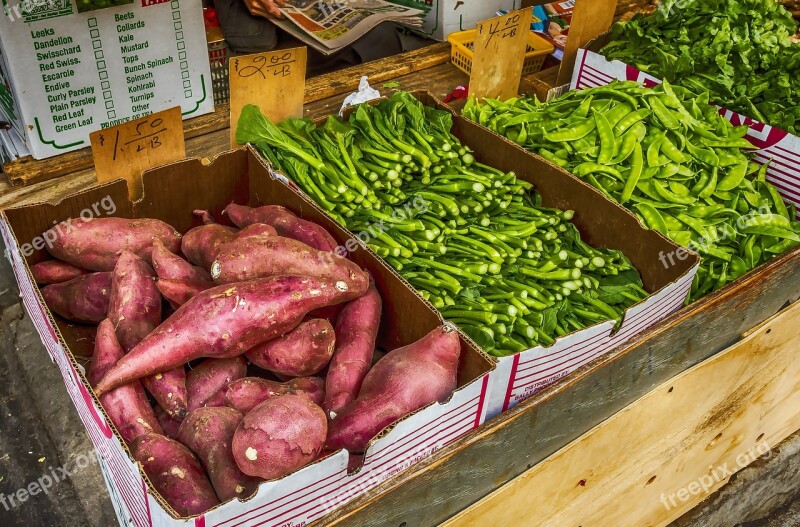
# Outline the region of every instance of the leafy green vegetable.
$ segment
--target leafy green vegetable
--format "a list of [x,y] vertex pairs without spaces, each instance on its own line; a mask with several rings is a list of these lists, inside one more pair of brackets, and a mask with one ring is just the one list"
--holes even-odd
[[613,29],[610,43],[601,51],[607,58],[620,60],[658,77],[697,91],[710,91],[712,102],[800,136],[800,45],[790,40],[797,31],[797,23],[783,6],[774,0],[663,0],[659,9],[649,16],[638,14],[629,21],[616,24]]

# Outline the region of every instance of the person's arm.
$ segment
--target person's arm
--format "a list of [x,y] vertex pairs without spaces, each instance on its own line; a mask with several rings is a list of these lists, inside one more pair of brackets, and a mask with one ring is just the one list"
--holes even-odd
[[285,7],[285,3],[284,0],[243,0],[248,10],[252,15],[267,18],[284,18],[278,7]]

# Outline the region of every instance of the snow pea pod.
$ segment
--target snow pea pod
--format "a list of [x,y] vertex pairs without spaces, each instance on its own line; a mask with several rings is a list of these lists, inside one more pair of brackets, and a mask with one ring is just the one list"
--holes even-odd
[[719,191],[729,191],[738,187],[747,174],[748,162],[746,158],[734,166],[722,180],[718,182],[717,189]]
[[636,203],[634,206],[641,215],[646,225],[647,226],[652,229],[664,233],[668,232],[666,224],[663,218],[657,209],[646,203]]
[[598,111],[593,110],[594,117],[600,143],[600,151],[597,159],[597,163],[602,164],[607,164],[612,158],[614,154],[614,150],[615,138],[611,127],[608,121],[604,115]]
[[587,118],[576,125],[562,130],[545,134],[545,140],[552,142],[567,142],[576,141],[586,136],[596,129],[596,122],[594,118]]
[[689,205],[693,204],[698,200],[694,197],[690,196],[681,196],[664,187],[664,186],[659,180],[652,180],[652,184],[655,191],[662,199],[674,203]]
[[636,187],[643,169],[643,155],[641,146],[637,141],[634,145],[631,162],[631,169],[624,188],[620,197],[620,203],[624,204],[631,198],[632,194]]

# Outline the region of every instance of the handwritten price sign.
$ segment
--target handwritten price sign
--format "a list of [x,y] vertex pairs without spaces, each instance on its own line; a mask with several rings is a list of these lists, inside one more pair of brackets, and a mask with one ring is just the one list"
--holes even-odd
[[109,128],[90,133],[90,138],[98,181],[102,183],[122,177],[128,181],[129,196],[133,199],[140,199],[142,192],[141,175],[144,170],[186,158],[182,116],[179,106]]
[[307,51],[305,47],[249,55],[237,56],[230,59],[230,98],[231,144],[233,148],[239,146],[234,138],[242,108],[249,103],[259,106],[263,114],[275,122],[291,117],[302,117],[304,100]]
[[470,94],[480,98],[496,98],[507,99],[517,95],[522,72],[532,16],[532,9],[523,9],[506,15],[490,19],[478,24],[474,52],[470,83]]

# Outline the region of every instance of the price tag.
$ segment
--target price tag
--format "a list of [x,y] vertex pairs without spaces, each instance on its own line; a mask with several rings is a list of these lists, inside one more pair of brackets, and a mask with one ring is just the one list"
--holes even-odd
[[112,127],[96,131],[90,134],[90,138],[98,182],[104,183],[121,177],[127,180],[129,193],[132,200],[140,199],[143,191],[141,177],[142,171],[161,165],[185,159],[185,147],[182,116],[180,106],[160,112]]
[[532,9],[524,9],[478,23],[473,52],[473,59],[469,91],[471,95],[481,98],[497,98],[506,99],[517,96],[521,77],[532,16]]
[[235,148],[239,146],[236,141],[235,136],[242,108],[249,103],[258,106],[267,118],[276,123],[290,117],[302,117],[305,92],[307,53],[306,46],[263,53],[232,57],[229,62],[230,100],[230,116],[231,146]]

